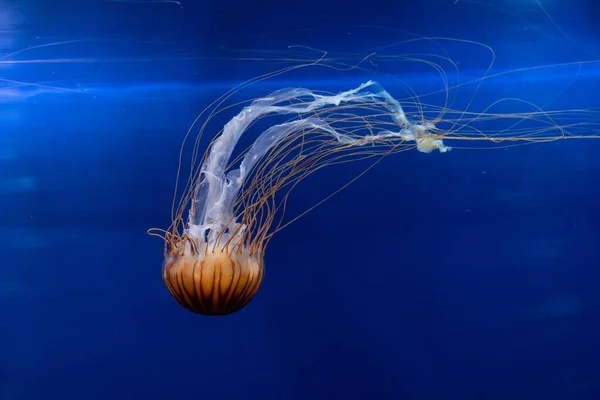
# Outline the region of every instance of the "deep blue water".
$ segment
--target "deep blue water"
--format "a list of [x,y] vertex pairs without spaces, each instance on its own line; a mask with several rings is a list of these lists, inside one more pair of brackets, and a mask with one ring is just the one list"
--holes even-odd
[[[470,84],[453,93],[453,106],[480,110],[501,97],[521,98],[552,110],[600,107],[600,11],[594,0],[566,2],[559,0],[450,0],[341,2],[209,1],[154,2],[6,0],[0,7],[0,204],[0,400],[236,398],[277,399],[515,399],[600,399],[600,350],[597,339],[600,326],[600,216],[597,184],[600,177],[600,140],[575,140],[491,150],[463,150],[459,141],[447,143],[459,148],[444,154],[401,153],[384,159],[355,183],[278,234],[270,244],[266,255],[267,277],[255,299],[239,313],[218,319],[193,315],[177,305],[161,282],[162,242],[145,234],[149,227],[168,227],[180,143],[199,111],[242,80],[294,63],[282,58],[314,58],[318,48],[336,54],[378,52],[363,70],[342,72],[313,67],[271,80],[232,99],[239,100],[283,87],[298,86],[337,92],[374,78],[399,99],[407,98],[406,84],[422,95],[440,88],[440,76],[421,64],[385,59],[392,54],[442,54],[460,65],[459,76],[448,68],[450,85],[481,78],[489,64],[491,53],[479,46],[442,40],[449,37],[487,43],[497,54],[488,79],[477,89]],[[370,165],[360,162],[319,171],[300,186],[290,202],[290,215],[299,214]],[[532,111],[525,103],[499,104],[497,112]],[[591,111],[582,134],[593,135],[599,112]],[[444,49],[431,40],[397,44],[416,35],[438,38]],[[215,121],[222,124],[240,110],[238,106]],[[441,107],[444,97],[435,94],[426,100]]]

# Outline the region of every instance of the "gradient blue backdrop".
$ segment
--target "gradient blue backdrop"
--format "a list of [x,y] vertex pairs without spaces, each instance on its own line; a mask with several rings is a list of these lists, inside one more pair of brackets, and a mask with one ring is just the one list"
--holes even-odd
[[[426,36],[458,37],[487,43],[498,52],[497,71],[547,64],[600,59],[600,5],[592,1],[533,0],[307,1],[181,0],[181,6],[172,2],[4,0],[0,9],[0,400],[199,399],[250,399],[599,400],[600,352],[598,345],[600,301],[598,181],[600,145],[592,141],[564,142],[491,151],[455,151],[442,155],[411,152],[387,158],[352,186],[277,235],[268,248],[266,280],[251,306],[228,318],[203,318],[178,307],[159,279],[163,244],[145,233],[147,227],[168,227],[177,156],[183,135],[200,110],[235,83],[279,66],[274,62],[241,60],[242,56],[287,50],[287,45],[304,45],[339,51],[364,50],[408,38],[410,32]],[[593,63],[582,67],[549,69],[489,81],[479,100],[482,104],[503,96],[525,97],[555,108],[600,107],[598,67]],[[359,164],[320,172],[298,189],[289,212],[298,213],[367,166]],[[356,86],[370,77],[310,70],[294,82],[270,81],[270,87],[296,85],[336,91]],[[418,68],[399,64],[399,69],[383,71],[407,78],[416,90],[432,83]],[[467,76],[480,76],[478,55],[456,49]]]

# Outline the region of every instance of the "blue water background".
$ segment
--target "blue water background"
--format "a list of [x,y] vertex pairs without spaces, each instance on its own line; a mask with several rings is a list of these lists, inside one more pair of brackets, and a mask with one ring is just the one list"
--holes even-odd
[[[597,204],[600,142],[584,140],[490,150],[455,150],[445,154],[402,153],[385,159],[353,185],[278,234],[268,247],[266,280],[255,298],[243,312],[224,318],[206,318],[186,312],[169,296],[160,279],[163,243],[145,234],[148,227],[168,227],[179,147],[187,129],[205,106],[237,83],[285,64],[273,60],[273,54],[313,54],[288,48],[289,44],[336,52],[364,52],[415,36],[463,38],[488,44],[497,52],[492,73],[553,64],[565,64],[503,75],[485,81],[471,107],[479,109],[500,97],[518,97],[552,109],[599,107],[600,14],[594,1],[534,1],[435,1],[287,2],[195,1],[168,2],[56,1],[5,1],[0,9],[2,40],[0,105],[0,313],[0,399],[13,400],[232,398],[281,399],[600,399],[599,299],[600,217]],[[405,96],[404,82],[421,94],[441,85],[439,76],[417,64],[382,62],[368,72],[335,73],[318,67],[267,82],[247,96],[290,85],[334,91],[350,89],[369,79],[378,79],[394,96]],[[367,167],[368,162],[324,170],[307,180],[293,196],[289,214],[298,214]],[[482,77],[490,55],[477,46],[445,44],[452,57],[460,63],[461,75],[453,83]],[[456,95],[457,107],[471,99],[475,89],[470,85]],[[419,44],[397,46],[397,51],[419,52]],[[435,46],[425,43],[423,52],[434,52]],[[512,103],[520,112],[528,107]]]

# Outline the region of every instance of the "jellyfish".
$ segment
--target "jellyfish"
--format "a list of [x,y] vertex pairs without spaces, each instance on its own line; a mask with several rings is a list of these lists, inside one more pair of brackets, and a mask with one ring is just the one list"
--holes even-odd
[[[243,309],[257,293],[265,276],[265,251],[272,236],[299,217],[286,222],[283,218],[289,196],[302,180],[328,166],[372,158],[374,166],[382,157],[411,150],[427,153],[446,153],[452,149],[448,141],[465,144],[477,142],[491,144],[495,147],[593,136],[580,134],[579,130],[591,128],[579,117],[590,118],[583,110],[548,112],[535,107],[527,112],[498,113],[492,110],[500,101],[479,112],[423,104],[420,100],[399,101],[375,80],[369,80],[351,89],[332,93],[298,87],[275,90],[246,104],[215,135],[200,159],[200,140],[209,120],[224,110],[212,111],[206,119],[195,142],[190,177],[174,210],[171,226],[166,230],[150,230],[163,238],[165,243],[162,278],[169,292],[180,305],[192,312],[205,315],[228,315]],[[235,153],[241,137],[253,128],[260,131],[251,144]],[[576,122],[568,126],[555,120],[567,117]],[[230,95],[221,98],[217,103],[222,104]],[[491,130],[489,121],[496,123]],[[577,128],[573,134],[568,128]]]

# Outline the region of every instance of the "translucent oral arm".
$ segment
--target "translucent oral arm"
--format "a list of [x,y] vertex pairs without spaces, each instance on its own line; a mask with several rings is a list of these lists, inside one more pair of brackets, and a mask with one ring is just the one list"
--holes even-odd
[[[415,134],[418,127],[423,131],[424,127],[412,124],[408,121],[400,104],[376,83],[369,81],[354,89],[329,96],[316,94],[307,89],[299,88],[283,89],[254,101],[226,124],[221,135],[214,141],[209,155],[202,166],[203,179],[199,185],[194,208],[189,217],[189,223],[203,229],[210,228],[219,231],[226,228],[225,224],[232,219],[232,207],[245,180],[260,159],[277,143],[288,136],[300,133],[308,128],[321,130],[330,134],[341,142],[361,145],[400,136],[403,140],[422,142]],[[338,133],[324,121],[313,117],[303,118],[282,124],[274,125],[265,131],[257,138],[243,158],[239,167],[226,173],[226,168],[235,147],[241,136],[254,121],[269,114],[305,114],[330,106],[337,106],[343,103],[365,101],[374,101],[388,110],[390,115],[400,128],[398,132],[385,131],[373,136],[358,138]],[[428,152],[436,148],[444,152],[448,149],[439,141],[428,141],[420,150]]]

